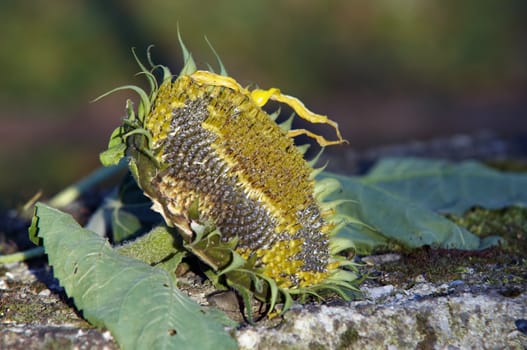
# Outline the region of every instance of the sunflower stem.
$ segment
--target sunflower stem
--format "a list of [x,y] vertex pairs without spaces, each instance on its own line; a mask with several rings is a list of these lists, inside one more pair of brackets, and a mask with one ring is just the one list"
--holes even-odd
[[107,167],[101,167],[83,179],[74,184],[69,186],[57,194],[48,201],[49,205],[56,208],[62,208],[70,204],[80,197],[83,194],[97,185],[101,183],[126,169],[127,165],[126,161],[121,161],[119,164]]
[[44,248],[39,246],[40,247],[35,247],[24,251],[6,255],[1,255],[0,258],[0,264],[3,264],[19,262],[28,260],[34,258],[40,257],[44,255]]

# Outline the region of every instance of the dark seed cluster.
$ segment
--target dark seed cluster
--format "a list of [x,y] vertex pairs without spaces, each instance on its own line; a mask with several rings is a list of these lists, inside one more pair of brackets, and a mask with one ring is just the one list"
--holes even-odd
[[301,251],[295,255],[295,259],[304,261],[304,265],[300,268],[304,271],[311,271],[324,272],[326,269],[326,264],[321,264],[321,262],[327,262],[329,258],[329,252],[327,248],[329,243],[328,236],[321,231],[326,222],[322,219],[319,207],[312,203],[309,207],[297,213],[298,221],[301,225],[301,228],[295,233],[294,238],[303,240]]
[[187,100],[184,107],[173,109],[168,137],[159,144],[163,148],[162,159],[167,168],[153,179],[154,188],[160,189],[158,195],[164,197],[165,206],[179,208],[185,213],[196,199],[200,206],[201,221],[212,220],[221,231],[225,240],[236,236],[240,237],[240,246],[252,249],[262,248],[271,243],[275,229],[276,223],[262,203],[249,199],[239,184],[236,176],[233,176],[229,170],[229,165],[217,155],[211,146],[217,136],[205,129],[201,125],[208,115],[207,107],[210,103],[205,99],[197,99],[193,101]]

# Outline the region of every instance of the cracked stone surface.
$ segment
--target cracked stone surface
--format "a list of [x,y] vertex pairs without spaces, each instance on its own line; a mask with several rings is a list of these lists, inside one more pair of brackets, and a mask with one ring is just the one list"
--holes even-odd
[[[268,326],[266,322],[236,330],[235,335],[241,349],[353,349],[357,348],[390,349],[527,349],[527,335],[516,325],[517,321],[527,318],[527,289],[525,283],[514,288],[524,288],[518,293],[504,293],[503,288],[481,282],[484,277],[473,274],[450,282],[432,283],[418,275],[411,288],[368,282],[361,288],[366,298],[351,302],[334,301],[326,304],[295,305],[276,326]],[[28,268],[25,262],[7,265],[0,279],[0,349],[119,349],[109,332],[94,328],[82,319],[53,278],[48,267]]]
[[0,279],[0,349],[119,349],[109,332],[95,328],[81,318],[72,305],[71,301],[67,299],[57,281],[53,279],[49,266],[40,264],[36,267],[28,267],[26,263],[3,264]]
[[517,349],[527,349],[527,336],[515,328],[515,320],[525,318],[527,314],[527,292],[513,298],[508,298],[498,294],[449,293],[440,291],[443,287],[435,287],[425,282],[417,288],[421,291],[404,291],[392,290],[386,298],[382,296],[375,300],[358,301],[336,306],[320,306],[304,308],[297,308],[286,314],[283,324],[275,329],[266,329],[262,327],[252,327],[238,331],[237,336],[241,349],[420,349],[494,349],[498,348]]

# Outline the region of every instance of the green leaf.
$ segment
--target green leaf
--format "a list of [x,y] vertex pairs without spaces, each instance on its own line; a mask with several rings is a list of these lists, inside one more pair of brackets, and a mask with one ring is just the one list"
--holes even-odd
[[514,205],[527,205],[527,175],[500,172],[475,162],[467,162],[456,164],[438,160],[407,158],[383,159],[364,177],[347,177],[324,172],[321,177],[337,179],[342,183],[342,191],[337,194],[333,193],[327,200],[352,199],[353,201],[343,203],[336,208],[339,213],[354,218],[355,222],[349,223],[336,234],[334,240],[340,246],[353,246],[359,254],[367,254],[379,249],[414,248],[429,245],[436,247],[472,250],[483,249],[501,242],[499,237],[490,237],[480,238],[442,216],[438,212],[459,214],[474,206],[497,208]]
[[114,165],[118,164],[121,159],[125,156],[126,149],[126,145],[123,143],[121,143],[108,149],[102,152],[99,156],[100,161],[103,166],[107,166]]
[[[111,237],[113,243],[117,243],[146,232],[152,227],[162,222],[162,217],[157,213],[151,210],[152,203],[150,199],[146,197],[136,183],[132,176],[128,173],[122,181],[118,189],[109,194],[102,205],[94,212],[86,226],[86,227],[102,236],[106,236]],[[106,232],[106,228],[111,228],[111,233]]]
[[144,229],[151,226],[156,223],[161,222],[162,218],[156,213],[151,210],[152,202],[143,193],[136,183],[132,176],[129,174],[123,180],[119,187],[118,198],[114,201],[109,201],[109,207],[112,207],[112,218],[111,222],[113,242],[120,242],[130,237],[139,233]]
[[363,183],[360,179],[349,177],[338,177],[343,186],[343,193],[338,195],[356,200],[356,202],[346,202],[337,207],[337,211],[358,219],[366,224],[349,224],[337,233],[336,237],[340,239],[346,237],[351,240],[359,253],[368,253],[376,249],[392,249],[398,246],[409,248],[415,248],[427,245],[444,248],[452,248],[473,250],[486,248],[488,243],[497,243],[495,242],[481,242],[480,238],[431,210],[407,199],[388,192],[375,186]]
[[100,154],[100,160],[103,166],[109,166],[118,164],[121,160],[121,159],[125,157],[126,149],[127,148],[122,136],[122,127],[120,126],[113,131],[110,137],[110,140],[108,145],[108,149]]
[[189,298],[175,287],[169,274],[164,270],[151,267],[137,260],[118,254],[105,240],[94,233],[79,226],[71,216],[38,202],[36,209],[38,234],[43,240],[49,263],[53,266],[55,275],[86,319],[95,325],[108,328],[123,349],[236,349],[236,342],[224,330],[216,317],[208,317],[207,311]]
[[476,205],[491,209],[495,209],[513,205],[527,206],[527,174],[499,172],[473,160],[455,164],[447,161],[417,158],[388,158],[379,162],[361,181],[366,184],[374,185],[389,192],[411,200],[433,210],[446,213],[461,214]]
[[225,242],[221,241],[221,236],[217,230],[215,230],[207,235],[207,236],[191,244],[186,244],[185,247],[195,255],[210,266],[215,270],[223,269],[233,262],[233,250],[234,248],[232,243],[237,241],[236,239]]
[[112,212],[112,233],[114,242],[120,242],[133,235],[142,229],[142,225],[141,222],[137,216],[122,209],[122,205],[117,205]]

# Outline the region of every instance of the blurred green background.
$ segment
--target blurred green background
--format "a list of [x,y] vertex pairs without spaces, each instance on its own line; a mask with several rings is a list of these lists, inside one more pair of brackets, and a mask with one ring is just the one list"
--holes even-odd
[[168,65],[175,73],[182,67],[176,32],[178,21],[185,42],[199,64],[216,63],[203,37],[207,36],[221,56],[230,74],[244,85],[255,83],[262,87],[280,87],[282,91],[300,97],[314,111],[327,114],[339,122],[343,134],[355,149],[489,129],[506,136],[527,135],[527,20],[527,1],[448,1],[404,0],[360,1],[340,0],[312,1],[302,0],[164,1],[160,0],[30,1],[0,0],[0,205],[9,207],[20,204],[40,189],[48,196],[98,167],[98,153],[105,148],[109,134],[123,117],[125,100],[131,93],[119,93],[95,103],[89,103],[93,98],[114,87],[131,83],[143,84],[129,48],[136,47],[143,56],[148,44],[154,44],[154,61]]

